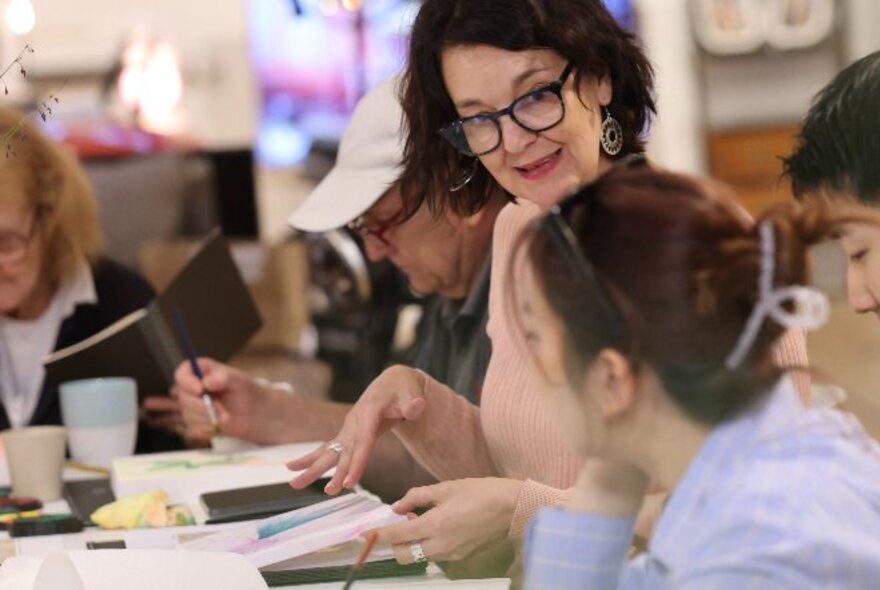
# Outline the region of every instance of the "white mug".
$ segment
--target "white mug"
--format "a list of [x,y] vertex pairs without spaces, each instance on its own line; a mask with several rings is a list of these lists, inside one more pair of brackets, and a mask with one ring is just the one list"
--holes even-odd
[[135,448],[137,432],[137,386],[133,379],[126,377],[108,377],[66,382],[59,386],[62,420],[67,430],[68,444],[72,459],[85,464],[110,468],[113,458],[131,455]]
[[43,501],[57,500],[62,495],[62,477],[64,457],[65,428],[60,426],[31,426],[23,428],[3,431],[1,435],[3,441],[14,495],[35,497]]

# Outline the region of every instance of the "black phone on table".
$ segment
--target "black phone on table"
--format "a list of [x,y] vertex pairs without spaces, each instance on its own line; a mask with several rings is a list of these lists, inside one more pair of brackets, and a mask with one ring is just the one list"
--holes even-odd
[[[267,517],[314,504],[332,498],[323,491],[329,479],[314,481],[310,486],[300,490],[293,489],[288,482],[247,487],[204,493],[199,498],[206,512],[206,524],[229,522]],[[341,493],[351,493],[348,489]]]

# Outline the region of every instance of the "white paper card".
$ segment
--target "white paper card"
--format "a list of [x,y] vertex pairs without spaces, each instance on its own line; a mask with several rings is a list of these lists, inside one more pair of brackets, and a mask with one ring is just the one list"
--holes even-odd
[[0,567],[0,590],[29,590],[32,588],[38,572],[43,561],[42,559],[30,557],[16,557],[7,558]]
[[74,551],[55,554],[44,560],[33,586],[33,590],[155,590],[265,590],[267,586],[257,569],[241,556],[227,553],[187,553],[178,551],[146,550],[107,550],[96,551]]
[[48,556],[65,550],[65,535],[42,535],[40,536],[20,537],[15,539],[16,555],[37,558],[44,558]]

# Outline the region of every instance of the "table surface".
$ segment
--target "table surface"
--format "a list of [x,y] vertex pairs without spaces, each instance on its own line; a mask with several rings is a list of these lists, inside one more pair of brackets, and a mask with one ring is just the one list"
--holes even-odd
[[[90,528],[81,533],[10,539],[6,531],[0,531],[0,559],[16,554],[34,557],[44,557],[56,551],[85,549],[87,540],[103,541],[120,539],[126,532]],[[391,588],[395,590],[404,590],[410,588],[421,590],[443,590],[447,589],[474,590],[506,590],[509,586],[509,580],[491,579],[449,581],[436,565],[430,564],[427,575],[412,577],[390,578],[358,581],[356,585],[360,588]],[[166,538],[179,532],[195,532],[199,529],[215,530],[226,525],[203,526],[197,527],[174,527],[139,531],[135,533],[146,548],[151,542],[148,538],[152,535],[160,544],[162,536]],[[99,477],[93,472],[66,467],[64,473],[65,482]],[[341,588],[342,582],[278,587],[293,590],[328,590]],[[44,503],[44,511],[48,513],[58,513],[69,512],[69,505],[62,499]],[[0,454],[0,486],[9,486],[8,471],[6,467],[5,455]]]
[[[392,588],[396,590],[414,589],[419,590],[441,590],[450,589],[473,590],[508,590],[509,580],[490,579],[484,580],[467,580],[449,581],[436,565],[430,563],[427,575],[418,576],[357,581],[357,588]],[[36,537],[25,537],[11,540],[5,532],[0,533],[0,547],[6,546],[10,551],[9,543],[14,543],[14,549],[17,554],[31,557],[42,558],[59,551],[85,549],[86,542],[90,540],[106,541],[119,539],[122,535],[119,531],[108,531],[96,529],[88,529],[82,533],[63,535],[55,535]],[[298,585],[275,587],[290,590],[322,590],[339,589],[342,585],[339,581],[329,583]],[[147,533],[174,534],[174,529],[163,529],[145,532]],[[194,532],[193,527],[186,527],[187,532]],[[184,526],[176,529],[183,530]]]

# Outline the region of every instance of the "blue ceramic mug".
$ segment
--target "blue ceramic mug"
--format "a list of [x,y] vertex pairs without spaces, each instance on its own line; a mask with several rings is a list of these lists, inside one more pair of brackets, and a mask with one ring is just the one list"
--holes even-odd
[[109,467],[113,458],[131,455],[134,451],[137,432],[137,385],[133,379],[126,377],[105,377],[67,382],[60,385],[59,391],[62,419],[67,431],[68,445],[73,460],[90,465]]

